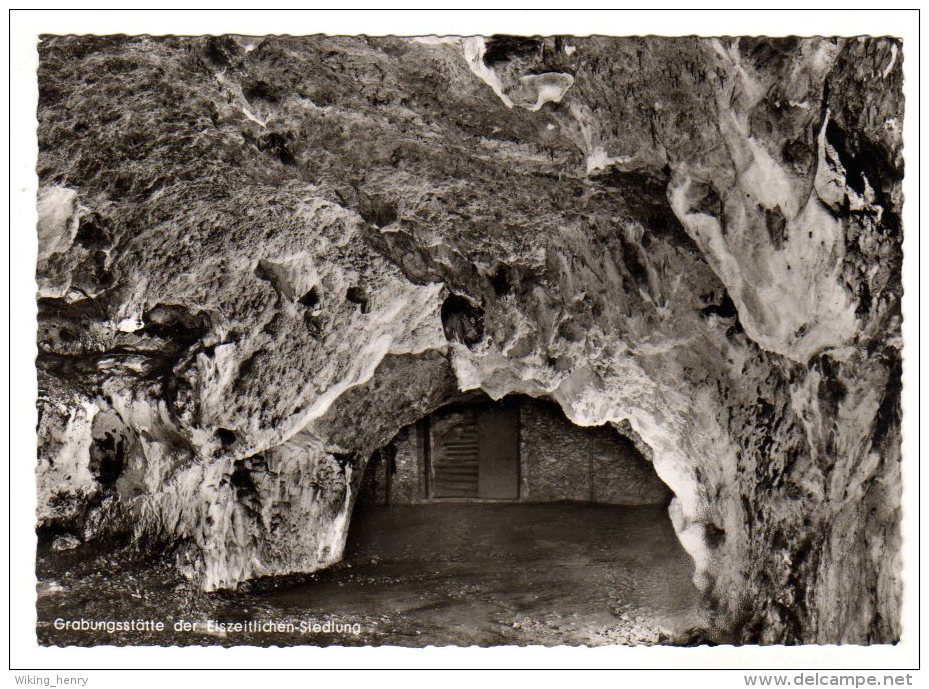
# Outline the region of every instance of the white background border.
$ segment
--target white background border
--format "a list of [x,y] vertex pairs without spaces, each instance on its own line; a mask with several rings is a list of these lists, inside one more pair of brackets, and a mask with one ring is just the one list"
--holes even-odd
[[[920,119],[918,96],[919,33],[915,11],[797,10],[789,11],[541,11],[537,10],[477,11],[202,11],[122,12],[113,10],[81,11],[13,12],[10,18],[10,212],[10,344],[11,586],[11,666],[15,668],[302,668],[429,667],[644,668],[914,668],[918,662],[917,628],[920,611],[917,600],[918,326],[918,123]],[[479,649],[311,648],[136,648],[50,649],[37,646],[35,638],[34,513],[35,415],[35,171],[36,46],[38,33],[119,33],[368,34],[377,35],[474,34],[751,35],[894,35],[904,40],[905,107],[904,134],[906,164],[904,220],[905,242],[904,275],[904,596],[903,640],[897,646],[841,647],[595,648],[505,648]],[[210,673],[189,679],[234,686],[237,680],[250,684],[260,679],[250,673],[225,674]],[[92,686],[123,686],[126,680],[147,685],[138,675],[120,680],[116,673],[94,673]],[[706,685],[708,675],[668,674],[676,684],[719,687],[720,677]],[[286,686],[300,679],[277,674],[272,679]],[[420,674],[415,683],[449,682]],[[154,675],[156,683],[175,681],[170,675]],[[647,673],[639,681],[650,684],[660,678]],[[343,682],[341,674],[323,681]],[[366,681],[380,681],[372,673]]]

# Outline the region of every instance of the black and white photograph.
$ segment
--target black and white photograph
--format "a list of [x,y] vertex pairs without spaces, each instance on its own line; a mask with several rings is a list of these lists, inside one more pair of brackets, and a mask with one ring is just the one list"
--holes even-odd
[[578,647],[712,649],[720,647],[895,646],[918,632],[904,627],[904,594],[914,607],[919,583],[902,572],[918,545],[903,534],[919,505],[902,506],[905,484],[917,488],[918,456],[902,453],[904,435],[916,449],[917,409],[902,402],[918,386],[916,352],[903,329],[919,315],[904,303],[904,239],[918,241],[916,220],[904,222],[904,179],[918,174],[917,141],[904,140],[904,125],[919,104],[904,97],[904,64],[918,61],[918,45],[895,34],[812,34],[799,11],[778,17],[790,33],[627,34],[622,16],[582,34],[515,30],[404,32],[314,30],[311,11],[302,24],[275,32],[186,31],[180,16],[173,32],[39,31],[35,42],[32,223],[10,227],[35,249],[21,290],[32,303],[35,335],[19,332],[28,356],[11,360],[36,387],[10,400],[32,412],[31,483],[10,481],[10,493],[34,495],[34,551],[14,554],[34,563],[35,589],[10,592],[34,602],[33,641],[40,649],[114,647],[404,647]]

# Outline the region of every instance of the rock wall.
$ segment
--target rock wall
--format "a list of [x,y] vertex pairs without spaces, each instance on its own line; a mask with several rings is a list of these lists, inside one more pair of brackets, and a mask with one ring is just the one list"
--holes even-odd
[[46,37],[39,44],[38,482],[40,526],[92,539],[121,530],[168,553],[204,589],[224,588],[258,575],[312,570],[338,560],[365,460],[405,426],[467,389],[552,397],[578,425],[614,424],[634,441],[676,496],[669,509],[681,542],[695,560],[695,580],[712,605],[719,639],[768,643],[892,642],[899,637],[902,158],[902,45],[882,38],[266,38]]

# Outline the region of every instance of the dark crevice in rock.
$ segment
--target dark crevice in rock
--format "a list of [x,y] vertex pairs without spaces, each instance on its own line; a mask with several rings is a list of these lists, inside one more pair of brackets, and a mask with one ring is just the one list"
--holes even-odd
[[693,184],[694,195],[697,200],[692,207],[691,212],[703,213],[717,219],[724,233],[726,232],[726,220],[724,212],[724,205],[718,191],[710,182],[706,184]]
[[[47,339],[40,329],[38,368],[62,380],[69,380],[90,392],[106,380],[121,376],[145,385],[153,384],[165,394],[169,409],[185,384],[177,379],[175,369],[202,340],[212,326],[210,316],[204,312],[194,313],[183,305],[159,304],[143,314],[144,327],[133,333],[112,334],[111,325],[101,322],[95,311],[102,308],[91,299],[69,304],[46,304],[50,317],[39,321],[50,325],[63,324],[64,338],[72,341],[68,348],[58,346],[48,350],[42,343]],[[87,332],[98,331],[105,327],[106,336],[90,337]]]
[[761,37],[747,36],[739,38],[738,51],[746,61],[756,66],[756,68],[778,72],[785,69],[795,57],[800,40],[797,36],[779,37]]
[[346,300],[358,306],[363,314],[369,313],[370,309],[367,292],[363,287],[356,285],[348,287],[345,296]]
[[274,263],[260,258],[254,270],[255,277],[261,280],[271,283],[272,287],[280,294],[285,294],[285,286],[273,268]]
[[867,282],[862,281],[859,286],[857,295],[858,301],[855,313],[857,318],[862,319],[867,318],[870,312],[872,304],[871,290]]
[[235,493],[237,502],[251,511],[256,512],[260,511],[261,500],[256,482],[252,475],[254,470],[259,468],[264,460],[259,456],[235,461],[232,472],[229,476],[229,484]]
[[320,303],[320,297],[318,288],[314,286],[301,297],[299,298],[298,302],[303,306],[311,310],[315,308]]
[[344,473],[346,468],[355,466],[355,457],[354,453],[345,453],[333,452],[332,456],[338,465],[340,470]]
[[540,55],[543,43],[542,38],[498,34],[486,39],[483,61],[485,65],[492,67],[498,63],[509,61],[517,57],[532,57]]
[[845,385],[840,379],[840,364],[832,359],[828,355],[824,354],[818,357],[814,364],[821,374],[818,393],[821,404],[825,405],[828,414],[833,417],[837,414],[839,406],[846,396],[848,391]]
[[776,207],[772,209],[763,209],[768,236],[775,249],[782,250],[786,235],[786,218],[780,208]]
[[280,96],[273,87],[263,80],[257,80],[242,85],[242,94],[251,105],[256,101],[261,101],[273,104],[279,102]]
[[289,142],[283,135],[276,133],[271,133],[264,138],[262,142],[263,149],[272,152],[279,159],[282,164],[290,166],[296,164],[296,158],[290,149]]
[[704,534],[706,542],[711,548],[717,548],[723,545],[726,539],[726,531],[713,523],[707,523],[704,528]]
[[232,430],[224,428],[218,428],[216,431],[217,438],[224,448],[228,448],[235,444],[237,440],[237,434]]
[[495,271],[491,279],[491,283],[495,294],[499,297],[510,294],[513,288],[512,282],[511,271],[509,267],[505,265],[500,265]]
[[638,246],[620,237],[623,263],[630,274],[638,286],[643,287],[647,286],[649,281],[648,271],[639,252]]
[[[899,92],[902,82],[902,44],[896,39],[867,38],[845,43],[824,85],[823,94],[823,122],[828,108],[829,115],[825,138],[835,150],[846,173],[848,186],[861,196],[865,188],[865,179],[874,193],[874,203],[882,209],[880,223],[875,223],[874,232],[899,239],[902,231],[899,202],[899,188],[904,174],[904,163],[899,149],[889,142],[896,140],[900,146],[900,137],[887,137],[887,126],[895,122],[898,127],[903,113]],[[873,98],[874,69],[877,63],[888,66],[888,72],[881,75],[881,87],[886,97]],[[855,241],[849,241],[846,249],[855,250]]]
[[296,158],[290,147],[290,142],[286,136],[278,132],[267,132],[256,137],[247,132],[241,132],[245,142],[255,146],[260,151],[268,152],[273,155],[283,164],[288,166],[292,166],[296,164]]
[[471,348],[478,344],[484,337],[484,310],[459,294],[451,294],[445,300],[441,308],[441,318],[446,339],[451,342],[460,342]]
[[363,192],[358,192],[358,212],[366,222],[379,228],[382,228],[394,222],[398,219],[398,213],[396,205],[388,199],[379,195],[369,195]]
[[876,178],[871,169],[881,164],[881,160],[870,147],[857,155],[853,154],[849,149],[850,143],[844,130],[836,123],[834,119],[830,119],[827,124],[825,135],[827,141],[838,154],[839,160],[845,170],[846,176],[845,182],[859,195],[863,195],[867,182],[867,177]]
[[40,323],[44,321],[63,320],[74,322],[106,321],[111,318],[98,299],[88,298],[75,301],[69,301],[64,298],[46,297],[37,299],[38,317]]
[[211,321],[208,314],[201,312],[194,312],[182,305],[172,304],[158,304],[143,314],[142,320],[145,325],[139,333],[170,342],[174,348],[181,350],[187,349],[202,339],[211,328]]
[[116,345],[100,336],[100,331],[108,326],[109,317],[99,300],[90,298],[69,302],[65,299],[46,298],[38,300],[39,324],[37,341],[38,349],[36,364],[39,369],[62,380],[71,379],[82,386],[95,384],[111,376],[126,362],[136,364],[140,379],[158,378],[172,367],[177,352],[163,352],[143,346]]
[[[730,322],[726,330],[726,336],[731,339],[743,334],[744,328],[741,322],[737,308],[727,290],[723,289],[721,298],[718,303],[712,302],[699,310],[702,316],[708,318],[713,316]],[[709,294],[702,297],[705,300],[713,296]]]
[[75,242],[84,248],[90,250],[96,250],[109,248],[112,244],[112,238],[104,219],[99,213],[94,212],[81,217],[75,237]]
[[105,380],[123,369],[123,375],[130,375],[142,382],[154,382],[163,381],[171,372],[176,358],[162,353],[121,347],[117,347],[103,352],[95,352],[77,355],[61,355],[50,352],[41,352],[36,360],[37,368],[60,379],[72,381],[75,385],[99,385]]
[[233,37],[225,35],[221,36],[212,36],[207,39],[206,50],[207,58],[214,64],[220,67],[229,67],[233,66],[239,62],[241,58],[242,49]]
[[875,417],[874,430],[872,437],[872,446],[876,448],[883,448],[888,438],[895,438],[895,431],[900,427],[902,388],[902,360],[899,352],[895,350],[889,350],[888,357],[889,374],[883,397]]
[[107,487],[115,483],[123,472],[126,460],[126,440],[122,436],[117,437],[115,433],[107,430],[102,437],[94,438],[90,450],[90,462],[89,467],[91,472],[102,486]]
[[[628,211],[630,216],[640,221],[645,228],[673,244],[689,251],[696,255],[702,255],[699,248],[680,223],[667,200],[667,189],[670,178],[670,169],[650,170],[621,171],[614,166],[592,178],[617,194]],[[712,198],[708,202],[712,207]]]
[[701,313],[705,316],[715,315],[721,318],[738,318],[738,311],[733,301],[727,291],[724,291],[723,297],[719,304],[711,304],[701,309]]
[[240,363],[238,372],[237,381],[245,381],[256,371],[258,364],[258,360],[260,356],[260,352],[256,352],[246,358]]

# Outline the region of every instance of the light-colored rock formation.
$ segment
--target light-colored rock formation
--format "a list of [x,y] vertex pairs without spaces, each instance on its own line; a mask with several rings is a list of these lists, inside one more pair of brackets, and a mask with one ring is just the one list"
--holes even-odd
[[313,570],[339,560],[363,463],[398,431],[464,389],[552,397],[578,425],[613,423],[637,443],[675,494],[670,516],[695,565],[695,580],[713,607],[719,638],[768,643],[890,642],[899,636],[901,145],[901,47],[891,39],[541,39],[278,38],[246,43],[235,39],[46,37],[40,46],[39,523],[92,538],[126,530],[145,543],[169,543],[180,567],[206,589],[228,587],[260,575]]

